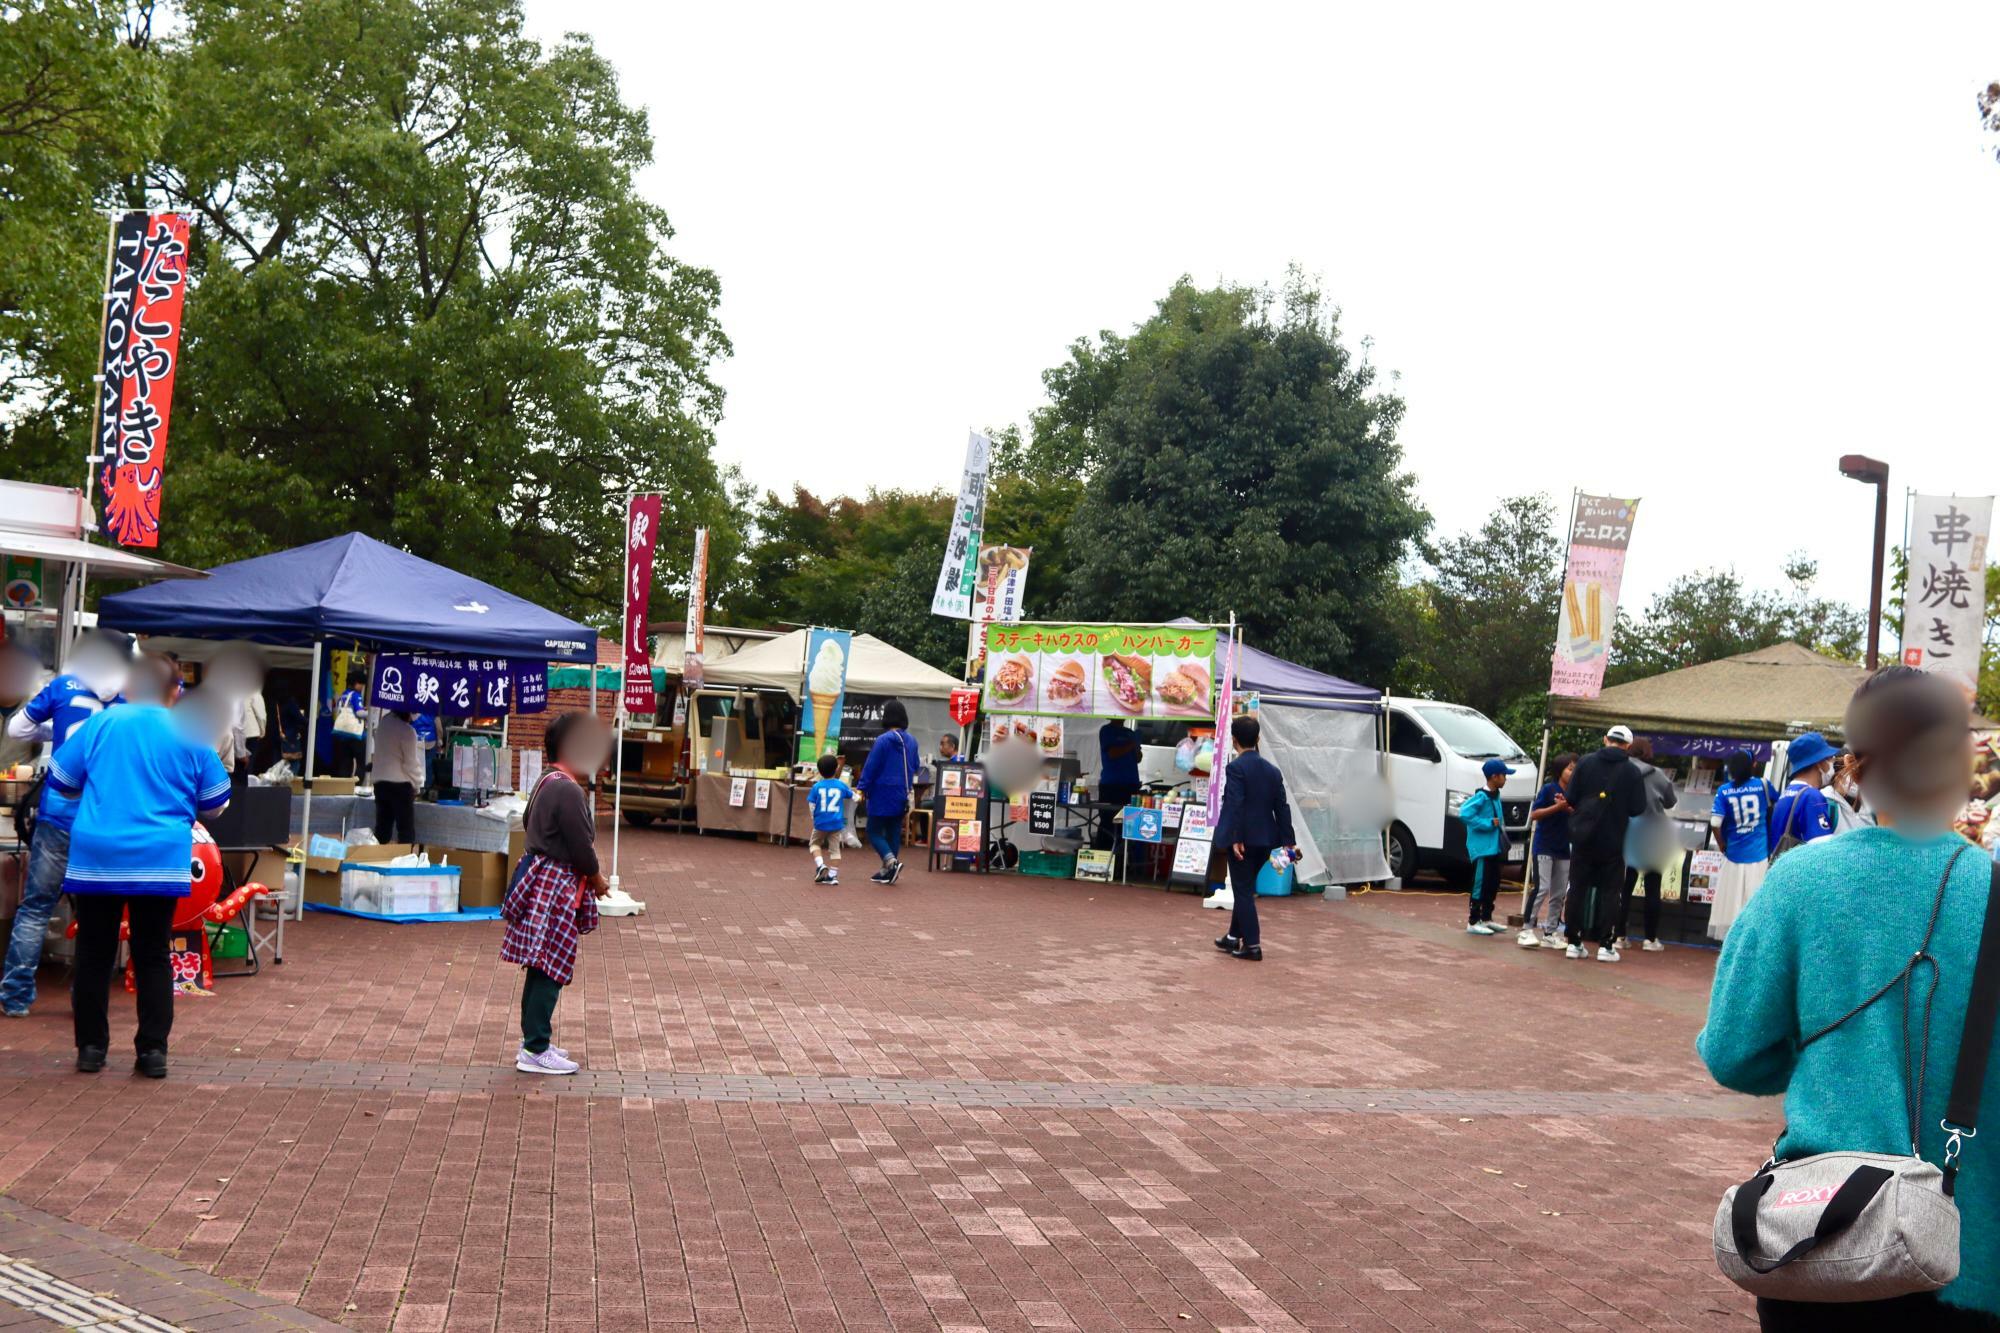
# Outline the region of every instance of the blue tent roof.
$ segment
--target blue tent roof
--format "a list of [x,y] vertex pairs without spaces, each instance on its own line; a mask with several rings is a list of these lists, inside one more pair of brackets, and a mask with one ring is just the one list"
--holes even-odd
[[130,632],[303,646],[322,639],[376,649],[488,654],[532,660],[592,662],[596,655],[597,632],[473,578],[409,554],[356,532],[295,549],[216,567],[206,580],[157,584],[105,596],[99,605],[99,625]]
[[[1375,705],[1383,698],[1380,690],[1362,685],[1285,660],[1245,642],[1240,646],[1236,674],[1241,690],[1276,697],[1287,703],[1311,707],[1347,708],[1353,705]],[[1208,623],[1182,617],[1170,623],[1177,625],[1196,626]],[[1218,639],[1218,665],[1223,651]]]

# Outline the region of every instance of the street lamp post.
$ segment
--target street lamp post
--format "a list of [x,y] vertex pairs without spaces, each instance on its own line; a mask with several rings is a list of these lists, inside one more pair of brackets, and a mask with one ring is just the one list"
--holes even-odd
[[1879,666],[1879,642],[1881,622],[1888,496],[1889,467],[1887,463],[1858,454],[1841,456],[1839,467],[1843,476],[1876,486],[1876,503],[1872,553],[1872,573],[1868,619],[1865,640],[1867,668],[1872,671]]

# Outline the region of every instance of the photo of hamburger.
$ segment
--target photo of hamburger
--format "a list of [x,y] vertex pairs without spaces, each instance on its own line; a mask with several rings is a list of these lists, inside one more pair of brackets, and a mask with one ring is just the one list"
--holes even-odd
[[1101,659],[1100,678],[1104,694],[1117,709],[1129,715],[1139,716],[1144,710],[1153,690],[1151,661],[1137,656],[1124,654],[1108,654]]
[[1208,669],[1192,663],[1177,665],[1157,686],[1158,697],[1173,712],[1206,716],[1209,709],[1211,684]]
[[1012,733],[1015,739],[1025,740],[1032,743],[1037,740],[1037,732],[1036,728],[1031,720],[1018,718],[1014,720]]
[[1076,658],[1069,658],[1060,662],[1048,676],[1044,685],[1043,698],[1045,708],[1060,711],[1079,711],[1088,703],[1089,682],[1087,673],[1082,661]]
[[990,684],[990,694],[995,703],[1012,704],[1020,702],[1028,696],[1033,687],[1034,675],[1032,662],[1026,655],[1018,655],[1002,660],[993,671]]
[[1063,724],[1058,720],[1049,720],[1042,726],[1039,741],[1040,747],[1045,754],[1054,754],[1061,752],[1063,741]]

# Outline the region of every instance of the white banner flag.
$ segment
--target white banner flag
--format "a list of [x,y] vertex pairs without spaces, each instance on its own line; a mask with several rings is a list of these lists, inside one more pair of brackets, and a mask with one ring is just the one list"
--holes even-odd
[[969,436],[962,482],[933,600],[933,614],[970,620],[972,616],[972,594],[975,586],[991,449],[990,439],[974,431]]
[[699,688],[704,682],[704,659],[706,579],[708,559],[708,529],[699,527],[695,532],[695,544],[690,576],[688,608],[684,628],[683,680],[688,689]]
[[1993,497],[1913,496],[1907,551],[1907,578],[1902,639],[1904,664],[1954,676],[1971,689],[1977,686],[1983,644],[1986,561]]

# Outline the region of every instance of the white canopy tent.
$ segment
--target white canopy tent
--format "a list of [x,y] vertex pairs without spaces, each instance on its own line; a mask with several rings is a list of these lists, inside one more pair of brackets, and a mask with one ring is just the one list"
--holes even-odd
[[[853,635],[846,684],[848,694],[901,698],[910,714],[910,732],[923,745],[931,745],[940,734],[958,731],[949,714],[949,695],[959,682],[949,675],[873,636],[861,632]],[[802,686],[809,630],[801,628],[705,663],[705,686],[782,690],[796,699]]]

